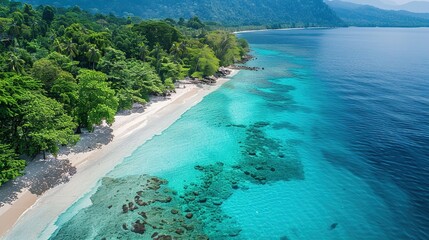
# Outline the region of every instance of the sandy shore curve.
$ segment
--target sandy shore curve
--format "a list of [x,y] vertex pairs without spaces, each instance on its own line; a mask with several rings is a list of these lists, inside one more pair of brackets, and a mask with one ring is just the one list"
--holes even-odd
[[141,113],[134,113],[127,115],[119,115],[115,117],[115,122],[111,127],[110,135],[113,138],[104,145],[100,145],[90,151],[64,154],[58,156],[58,160],[68,160],[72,166],[76,168],[76,172],[67,183],[61,184],[46,191],[40,197],[25,189],[18,194],[15,200],[0,207],[0,239],[47,239],[55,230],[54,224],[59,215],[65,211],[75,202],[86,193],[97,186],[97,181],[109,172],[126,157],[131,155],[137,148],[155,136],[160,134],[192,107],[200,102],[206,96],[218,88],[236,74],[239,70],[232,70],[231,74],[224,78],[219,78],[215,85],[203,85],[187,84],[185,88],[176,88],[176,93],[165,100],[153,102]]

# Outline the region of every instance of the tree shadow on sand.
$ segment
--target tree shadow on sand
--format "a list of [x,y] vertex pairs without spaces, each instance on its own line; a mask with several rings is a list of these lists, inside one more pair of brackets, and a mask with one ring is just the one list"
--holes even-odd
[[0,208],[6,204],[10,204],[17,199],[19,194],[27,187],[31,193],[39,196],[48,190],[56,186],[69,181],[71,176],[73,176],[76,172],[76,168],[72,166],[69,160],[64,160],[51,159],[47,160],[39,160],[30,162],[26,169],[25,175],[3,185],[0,190]]
[[[39,155],[31,161],[28,161],[28,164],[25,170],[25,175],[4,184],[0,187],[0,207],[13,202],[18,199],[18,195],[25,189],[28,189],[32,194],[41,195],[48,190],[64,183],[68,182],[73,175],[76,174],[77,170],[65,156],[65,159],[58,159],[52,156],[47,159],[43,159],[43,155]],[[60,151],[59,155],[66,155],[72,153],[79,153],[88,152],[108,144],[113,140],[113,130],[107,126],[99,126],[94,129],[94,132],[89,133],[85,132],[81,134],[81,140],[76,145],[72,146],[63,147]]]
[[59,155],[66,155],[72,153],[81,153],[88,152],[101,147],[110,143],[114,139],[113,130],[108,126],[96,126],[93,132],[83,132],[80,136],[80,141],[76,145],[72,146],[68,146],[61,149]]

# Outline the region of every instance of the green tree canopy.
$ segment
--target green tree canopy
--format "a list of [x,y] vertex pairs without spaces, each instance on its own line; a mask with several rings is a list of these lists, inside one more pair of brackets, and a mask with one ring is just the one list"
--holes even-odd
[[72,120],[72,118],[66,114],[61,104],[54,100],[39,94],[29,95],[28,101],[22,105],[23,123],[20,129],[22,136],[19,147],[21,151],[30,155],[35,155],[42,151],[46,151],[55,154],[59,152],[59,145],[65,145],[75,143],[80,138],[73,133],[77,126]]
[[15,178],[22,175],[26,165],[26,161],[18,159],[17,154],[15,154],[14,150],[11,149],[10,146],[3,144],[0,143],[0,186],[6,182]]
[[55,15],[55,11],[53,7],[49,6],[45,6],[43,10],[42,17],[42,19],[48,23],[49,24],[51,24],[54,19]]
[[43,83],[44,85],[45,90],[50,91],[54,83],[57,79],[61,71],[60,67],[59,67],[53,62],[47,59],[40,59],[33,64],[32,72],[32,76],[36,79]]
[[232,64],[237,61],[241,60],[241,56],[243,55],[242,43],[238,42],[237,37],[234,35],[224,31],[218,31],[209,33],[206,37],[206,41],[209,46],[214,50],[216,56],[220,61],[221,66],[227,66]]
[[212,49],[207,46],[208,45],[203,45],[202,48],[188,48],[189,55],[191,60],[191,65],[190,74],[194,77],[200,78],[213,75],[219,68],[219,59],[215,55]]
[[114,123],[114,117],[118,107],[118,100],[113,89],[111,89],[106,81],[108,77],[103,73],[91,70],[81,70],[78,76],[79,85],[78,94],[79,98],[77,107],[78,119],[80,126],[86,127],[90,130],[93,130],[94,125],[100,125],[104,119],[109,124]]
[[178,42],[182,36],[180,32],[175,28],[169,24],[165,22],[161,21],[144,21],[139,24],[134,26],[133,30],[144,36],[147,40],[150,47],[153,48],[157,44],[161,45],[164,50],[169,50],[174,42]]

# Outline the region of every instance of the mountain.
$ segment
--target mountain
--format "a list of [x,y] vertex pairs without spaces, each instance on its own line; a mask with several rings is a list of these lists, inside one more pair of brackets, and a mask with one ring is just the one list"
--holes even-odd
[[193,16],[197,16],[206,21],[213,21],[221,23],[225,25],[276,25],[299,26],[338,26],[343,24],[333,11],[321,0],[212,0],[112,0],[107,2],[106,0],[38,0],[21,0],[25,2],[36,5],[45,4],[65,7],[76,5],[84,9],[90,10],[94,12],[113,13],[117,15],[135,15],[144,18],[153,18],[157,19],[170,18],[189,18]]
[[361,5],[348,2],[340,1],[336,0],[334,1],[328,1],[326,2],[337,14],[345,23],[352,26],[371,27],[425,27],[429,26],[429,20],[428,15],[415,13],[404,11],[385,10],[377,8],[367,5]]
[[412,12],[417,13],[429,13],[429,2],[425,1],[412,1],[407,3],[401,4],[399,4],[393,1],[385,0],[343,0],[343,1],[356,4],[363,5],[369,5],[378,8],[388,10],[396,10],[400,11],[400,10]]
[[395,8],[397,9],[404,10],[417,13],[429,13],[429,2],[419,1],[415,1],[400,5]]
[[397,5],[395,2],[384,0],[344,0],[344,2],[347,2],[362,5],[368,5],[382,9],[387,9],[391,10],[392,9]]

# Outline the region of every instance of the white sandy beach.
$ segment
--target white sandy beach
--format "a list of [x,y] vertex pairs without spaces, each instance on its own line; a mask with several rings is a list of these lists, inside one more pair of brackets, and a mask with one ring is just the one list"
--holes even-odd
[[76,168],[76,172],[69,182],[57,186],[38,196],[25,189],[20,193],[13,202],[0,208],[0,235],[2,239],[44,239],[55,231],[54,223],[58,216],[82,196],[95,187],[99,179],[104,176],[126,157],[132,154],[135,149],[156,135],[160,134],[178,119],[188,110],[199,102],[207,95],[215,90],[237,73],[237,70],[233,70],[229,77],[218,79],[214,86],[204,85],[199,86],[187,83],[186,88],[178,88],[175,93],[166,100],[153,102],[141,113],[133,113],[129,115],[118,115],[115,119],[115,123],[111,126],[111,130],[107,136],[114,136],[112,140],[106,140],[105,145],[100,145],[89,151],[79,151],[58,156],[59,161],[68,159],[72,166]]

